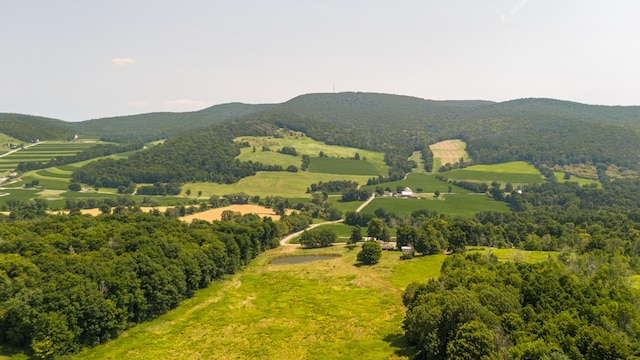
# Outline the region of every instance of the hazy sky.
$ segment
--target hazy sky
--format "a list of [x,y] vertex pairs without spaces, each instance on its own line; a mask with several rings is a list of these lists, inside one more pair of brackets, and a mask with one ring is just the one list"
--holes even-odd
[[70,121],[156,111],[190,111],[225,102],[278,103],[304,93],[352,91],[393,93],[431,99],[481,99],[501,101],[525,97],[548,97],[594,104],[640,104],[640,0],[419,0],[411,1],[351,0],[252,0],[165,1],[157,0],[0,0],[0,112],[13,112],[47,116]]

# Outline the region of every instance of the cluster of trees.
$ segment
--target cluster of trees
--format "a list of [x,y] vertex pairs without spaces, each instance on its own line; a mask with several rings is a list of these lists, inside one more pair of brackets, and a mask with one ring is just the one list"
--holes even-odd
[[47,162],[22,162],[17,165],[16,170],[22,172],[69,164],[96,158],[116,154],[143,149],[144,144],[140,142],[135,143],[117,144],[98,144],[88,149],[82,151],[72,156],[60,156],[52,159]]
[[299,219],[282,225],[254,216],[236,218],[230,222],[212,222],[195,221],[189,224],[157,214],[135,213],[96,216],[62,215],[49,216],[41,220],[0,222],[3,239],[0,243],[0,330],[0,342],[19,348],[30,349],[36,357],[45,359],[58,357],[86,346],[92,346],[117,336],[119,332],[135,324],[152,318],[169,310],[201,288],[224,275],[233,273],[263,251],[277,246],[279,237],[286,230],[304,225],[293,226]]
[[421,150],[421,158],[423,162],[424,169],[426,172],[430,172],[433,170],[434,160],[434,155],[431,149],[427,146]]
[[474,182],[462,180],[451,180],[444,176],[440,175],[436,175],[437,179],[465,189],[475,193],[485,193],[489,190],[489,186],[485,183],[479,182]]
[[334,244],[337,239],[337,235],[333,230],[324,228],[320,228],[316,229],[312,229],[304,231],[301,235],[299,241],[302,246],[308,248],[313,248],[330,246]]
[[359,201],[364,201],[370,198],[372,194],[371,190],[364,189],[350,188],[342,190],[342,195],[341,200],[342,202]]
[[404,324],[407,340],[419,350],[420,359],[625,359],[640,356],[640,341],[637,335],[637,325],[640,321],[640,310],[637,304],[637,295],[628,285],[624,266],[596,256],[587,256],[535,264],[499,262],[494,255],[481,256],[477,253],[465,256],[453,255],[447,258],[442,266],[440,278],[423,284],[411,283],[402,297],[407,309]]
[[161,196],[170,195],[179,195],[182,189],[180,184],[175,182],[171,182],[167,183],[156,183],[152,185],[142,186],[137,187],[136,191],[138,195],[163,195]]
[[297,156],[299,155],[295,148],[293,147],[287,146],[283,146],[282,148],[278,150],[278,153],[284,154],[286,155]]
[[354,181],[346,180],[333,180],[325,182],[321,181],[317,183],[312,183],[309,188],[308,187],[306,193],[312,193],[317,191],[321,192],[334,193],[339,193],[346,189],[355,189],[358,187],[358,183]]
[[304,171],[308,170],[309,166],[310,166],[311,160],[309,156],[307,155],[302,155],[301,170]]

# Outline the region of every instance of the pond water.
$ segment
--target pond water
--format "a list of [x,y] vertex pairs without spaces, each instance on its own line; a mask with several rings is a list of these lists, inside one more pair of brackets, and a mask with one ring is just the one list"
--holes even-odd
[[283,257],[272,259],[269,264],[279,265],[280,264],[294,264],[313,261],[330,259],[336,257],[335,255],[310,255],[308,256],[299,256]]

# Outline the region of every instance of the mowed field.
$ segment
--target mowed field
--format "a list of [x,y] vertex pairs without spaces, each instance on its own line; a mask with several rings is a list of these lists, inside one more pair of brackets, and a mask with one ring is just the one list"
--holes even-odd
[[489,165],[476,165],[461,169],[456,169],[446,172],[440,174],[452,180],[460,180],[482,182],[489,183],[495,181],[502,183],[511,183],[512,185],[542,183],[545,179],[536,168],[532,165],[522,161],[514,161],[505,163]]
[[[355,266],[358,249],[350,250],[341,244],[329,248],[309,250],[281,247],[261,255],[240,273],[215,283],[200,291],[168,313],[152,321],[137,326],[121,334],[119,338],[80,353],[74,359],[303,359],[410,359],[416,354],[412,349],[407,350],[403,335],[402,322],[406,311],[401,300],[402,291],[411,282],[418,281],[422,282],[439,275],[441,266],[447,255],[417,257],[410,260],[400,260],[400,253],[396,251],[385,251],[379,264],[372,266]],[[502,260],[541,261],[557,253],[525,252],[518,250],[479,249],[475,251],[492,252]],[[271,265],[270,261],[276,257],[298,255],[319,255],[324,254],[340,255],[331,259],[295,264]],[[524,255],[513,255],[514,251]]]
[[448,163],[453,164],[458,162],[461,158],[465,161],[469,161],[468,155],[466,152],[466,144],[464,141],[457,139],[447,140],[432,144],[429,147],[433,153],[434,157],[434,164],[433,169],[435,170]]

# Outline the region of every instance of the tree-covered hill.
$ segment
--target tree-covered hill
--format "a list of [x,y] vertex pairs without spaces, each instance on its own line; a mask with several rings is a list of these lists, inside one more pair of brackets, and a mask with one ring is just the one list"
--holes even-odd
[[96,119],[70,124],[79,134],[99,137],[105,140],[118,142],[135,140],[150,141],[167,138],[177,134],[205,127],[217,122],[244,116],[269,109],[272,105],[255,105],[239,103],[231,103],[213,106],[199,111],[178,113],[168,112],[152,113]]
[[[95,174],[102,172],[123,179],[171,179],[182,182],[206,178],[217,181],[234,181],[240,178],[236,172],[212,175],[212,171],[230,171],[230,166],[203,167],[202,150],[209,151],[208,142],[223,146],[234,147],[229,137],[268,133],[277,127],[300,131],[313,138],[327,143],[385,152],[385,161],[391,168],[389,178],[402,176],[414,165],[406,159],[414,151],[428,149],[429,145],[440,140],[456,138],[465,140],[472,163],[488,163],[521,160],[548,165],[592,164],[602,169],[612,165],[640,171],[640,107],[599,106],[549,99],[522,99],[498,103],[486,101],[438,101],[388,94],[349,92],[301,95],[282,104],[268,105],[225,104],[190,113],[159,113],[93,120],[70,125],[80,133],[120,141],[127,139],[151,140],[168,137],[173,139],[169,144],[153,150],[153,155],[141,154],[126,166],[122,163],[103,169],[97,167],[91,171]],[[153,176],[140,176],[141,172],[149,172],[149,168],[155,168]],[[231,156],[236,150],[226,153]]]
[[32,142],[36,140],[67,140],[73,137],[74,131],[70,125],[66,122],[61,120],[37,116],[8,113],[0,113],[0,133],[3,133],[26,142]]

